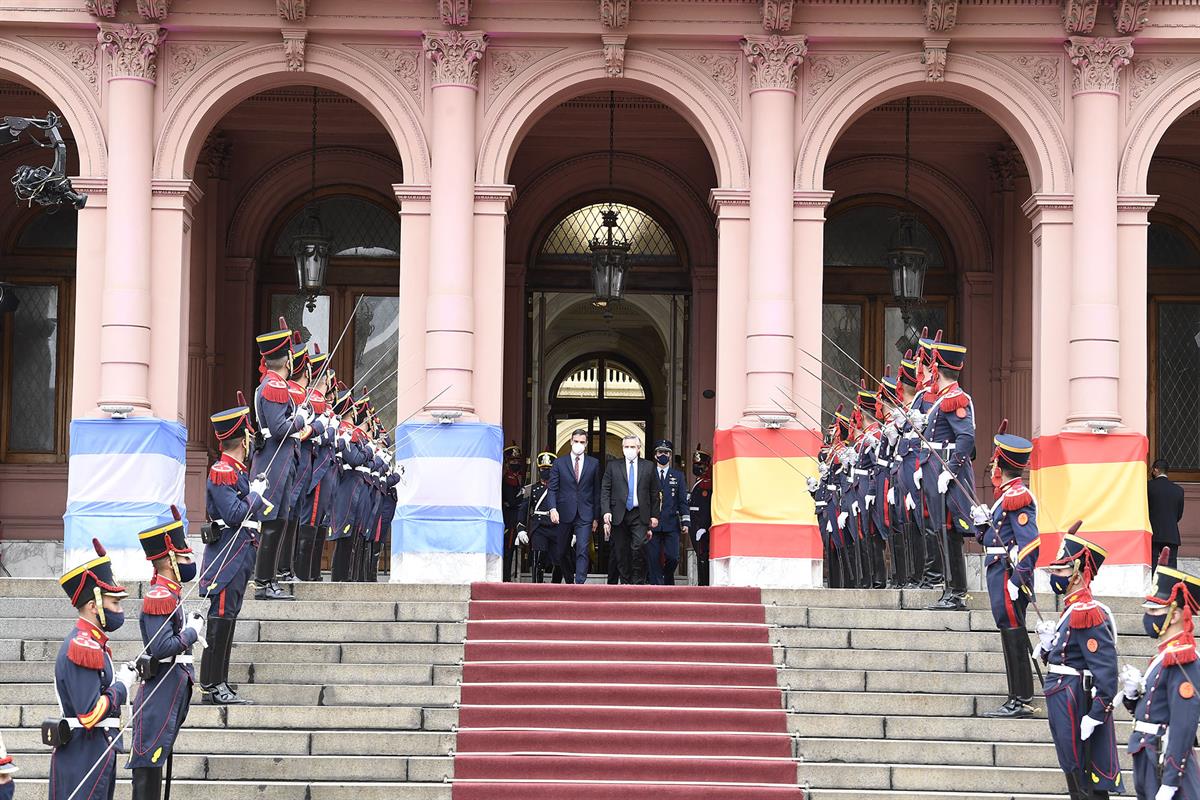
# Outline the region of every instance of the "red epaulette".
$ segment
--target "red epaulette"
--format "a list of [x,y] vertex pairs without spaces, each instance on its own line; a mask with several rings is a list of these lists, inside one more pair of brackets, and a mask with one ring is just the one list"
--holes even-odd
[[236,485],[238,478],[238,472],[230,465],[222,461],[218,461],[211,466],[209,474],[209,480],[212,484],[219,485]]
[[1098,626],[1106,621],[1104,610],[1093,600],[1089,600],[1073,604],[1070,610],[1071,614],[1069,624],[1072,629],[1084,629]]
[[1166,666],[1182,665],[1194,662],[1198,659],[1195,640],[1191,634],[1184,634],[1179,640],[1168,645],[1163,652],[1163,658],[1162,663]]
[[1018,489],[1006,492],[1002,500],[1002,508],[1006,511],[1014,511],[1033,504],[1033,497],[1027,488],[1023,486]]
[[144,598],[143,609],[144,614],[160,616],[168,616],[173,614],[178,604],[175,596],[166,586],[156,585],[149,590]]
[[366,439],[366,435],[361,429],[356,427],[353,431],[351,438],[355,443],[360,443]]
[[969,395],[960,390],[956,390],[941,398],[940,403],[940,410],[944,412],[953,412],[966,407],[970,404],[971,399]]
[[263,399],[276,403],[288,403],[290,399],[290,394],[287,382],[281,379],[273,377],[274,378],[267,378],[261,385]]
[[103,646],[85,631],[78,631],[70,641],[67,651],[67,656],[70,661],[82,667],[89,669],[100,670],[105,667],[105,662]]

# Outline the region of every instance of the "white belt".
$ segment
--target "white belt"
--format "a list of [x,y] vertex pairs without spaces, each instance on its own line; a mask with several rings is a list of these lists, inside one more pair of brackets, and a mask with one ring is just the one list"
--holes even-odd
[[869,470],[855,468],[852,473],[856,476],[865,477],[870,475]]
[[985,547],[984,550],[986,555],[1005,555],[1008,553],[1008,549],[1004,547]]
[[298,440],[302,438],[303,434],[303,430],[290,434],[289,438],[293,438]]
[[370,469],[364,466],[358,466],[353,468],[355,469],[353,470],[365,473],[369,473]]
[[244,528],[257,531],[261,530],[261,525],[259,521],[246,519],[243,523]]
[[194,664],[194,655],[185,655],[181,654],[172,658],[159,659],[159,663],[180,665],[178,664]]
[[929,449],[941,451],[949,449],[955,446],[954,443],[946,442],[948,443],[938,442],[926,442],[925,444]]
[[[122,726],[119,718],[108,717],[102,720],[92,727],[95,728],[115,728],[119,729]],[[77,718],[71,717],[66,717],[66,722],[71,729],[85,729],[85,727]]]
[[225,528],[229,527],[223,519],[215,518],[211,520],[212,523],[217,525],[220,527]]
[[1085,676],[1089,677],[1093,674],[1088,670],[1081,671],[1066,665],[1056,664],[1051,664],[1047,666],[1047,672],[1051,674],[1069,675],[1076,676]]
[[910,431],[902,434],[902,438],[909,440],[918,439],[921,435],[915,431]]
[[822,508],[827,506],[828,505],[827,501],[817,501],[814,505],[818,508]]
[[830,491],[836,491],[839,487],[835,484],[828,484],[825,488]]
[[1134,722],[1133,728],[1135,732],[1144,733],[1159,736],[1164,735],[1168,727],[1164,724],[1154,723],[1143,720],[1138,720]]

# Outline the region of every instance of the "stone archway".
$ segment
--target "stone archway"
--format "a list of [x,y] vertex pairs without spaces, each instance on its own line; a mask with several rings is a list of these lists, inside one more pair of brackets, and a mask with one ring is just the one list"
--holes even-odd
[[1121,194],[1142,195],[1146,193],[1151,161],[1160,142],[1171,126],[1182,117],[1200,105],[1200,66],[1192,65],[1177,74],[1159,90],[1142,101],[1140,115],[1130,124],[1129,131],[1121,156],[1118,186]]

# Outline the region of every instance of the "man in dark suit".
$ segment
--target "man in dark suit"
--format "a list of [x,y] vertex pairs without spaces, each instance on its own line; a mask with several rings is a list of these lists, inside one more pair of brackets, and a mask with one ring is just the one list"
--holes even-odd
[[622,443],[624,458],[609,462],[605,469],[601,487],[600,508],[603,514],[605,538],[612,541],[612,553],[618,560],[621,582],[625,584],[645,585],[646,581],[646,561],[644,555],[644,547],[651,537],[650,529],[658,526],[658,518],[662,502],[662,494],[654,464],[638,457],[641,443],[638,437],[631,435],[625,437]]
[[[571,435],[571,452],[555,460],[549,476],[549,489],[546,501],[550,508],[550,523],[557,526],[556,561],[561,564],[565,582],[573,573],[575,584],[586,583],[589,563],[588,554],[591,535],[597,528],[597,512],[600,496],[600,468],[598,460],[586,454],[588,435],[585,430],[577,429]],[[568,551],[572,536],[575,540],[573,557]]]
[[673,585],[680,552],[680,534],[687,535],[690,522],[690,514],[687,489],[683,473],[672,465],[673,443],[663,438],[655,443],[655,471],[662,493],[661,512],[658,525],[652,527],[650,540],[647,545],[646,553],[651,585]]
[[1153,462],[1150,480],[1148,486],[1148,503],[1149,517],[1152,530],[1151,567],[1155,564],[1159,554],[1165,546],[1170,552],[1168,566],[1175,568],[1180,540],[1178,524],[1184,514],[1184,493],[1181,487],[1167,477],[1168,463],[1163,458]]

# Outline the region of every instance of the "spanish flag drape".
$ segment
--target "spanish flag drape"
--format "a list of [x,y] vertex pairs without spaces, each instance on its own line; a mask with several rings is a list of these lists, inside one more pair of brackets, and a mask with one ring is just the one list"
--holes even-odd
[[806,488],[806,476],[816,475],[816,458],[821,442],[820,433],[807,430],[772,430],[740,427],[716,431],[714,439],[711,558],[743,557],[822,558],[822,550],[813,501]]
[[1108,550],[1107,564],[1145,564],[1149,563],[1150,535],[1147,504],[1147,438],[1139,434],[1110,434],[1065,433],[1036,439],[1031,463],[1030,484],[1038,505],[1038,523],[1042,540],[1039,561],[1043,565],[1053,560],[1058,550],[1062,535],[1077,520],[1084,520],[1079,534]]

